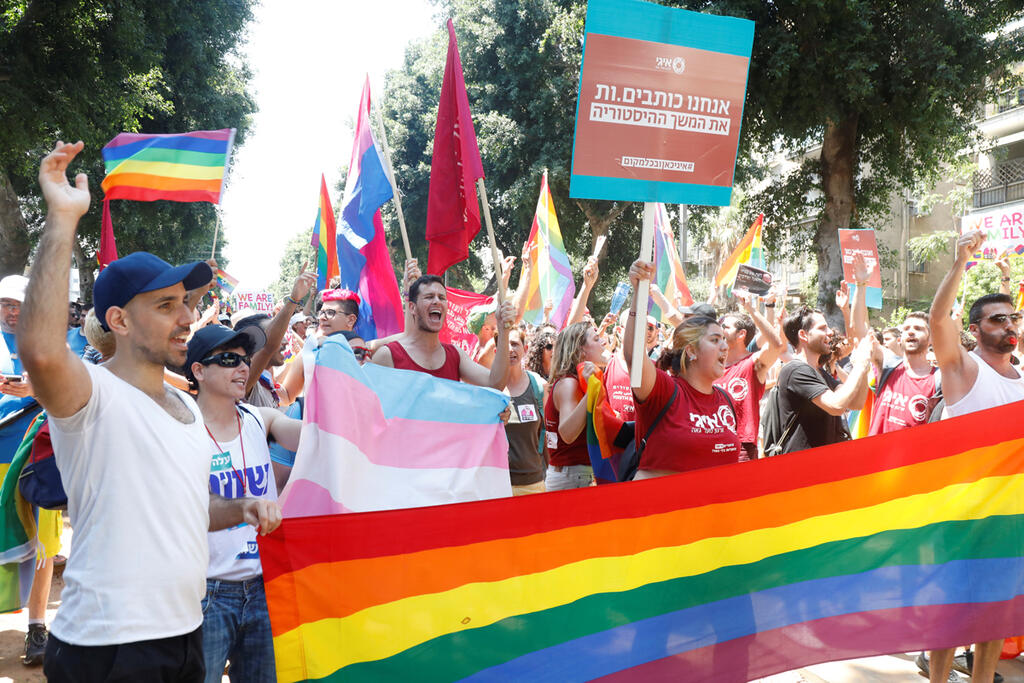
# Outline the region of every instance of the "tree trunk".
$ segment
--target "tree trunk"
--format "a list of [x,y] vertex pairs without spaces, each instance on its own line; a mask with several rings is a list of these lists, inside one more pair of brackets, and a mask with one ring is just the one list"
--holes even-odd
[[837,230],[850,228],[855,209],[856,148],[858,119],[856,115],[852,115],[836,123],[829,120],[825,131],[820,159],[821,163],[822,186],[825,196],[824,211],[815,236],[818,270],[818,306],[824,313],[833,329],[842,330],[842,316],[835,304],[835,293],[843,276],[841,255]]
[[[630,202],[614,202],[607,211],[601,211],[600,206],[595,202],[583,200],[577,200],[577,205],[585,214],[590,227],[592,239],[591,244],[591,254],[599,237],[608,233],[611,225],[629,206]],[[599,262],[605,257],[602,253],[599,257]]]
[[0,250],[0,276],[23,273],[27,264],[30,246],[27,224],[22,214],[18,198],[12,186],[6,171],[0,170],[0,242],[3,246]]
[[79,276],[80,280],[80,300],[85,303],[91,303],[92,299],[92,293],[94,282],[94,273],[98,267],[98,263],[95,254],[92,259],[87,258],[79,240],[76,234],[72,247],[74,257],[78,265]]

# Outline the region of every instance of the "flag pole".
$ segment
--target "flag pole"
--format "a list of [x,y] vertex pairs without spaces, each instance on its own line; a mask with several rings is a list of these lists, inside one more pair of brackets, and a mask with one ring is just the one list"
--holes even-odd
[[497,299],[499,308],[505,301],[505,296],[504,287],[502,283],[503,277],[501,259],[496,243],[484,181],[482,177],[477,179],[477,185],[480,193],[492,257],[494,263],[495,273],[497,280]]
[[216,216],[215,231],[213,239],[213,246],[211,250],[211,259],[215,259],[215,254],[219,229],[220,221],[220,213],[219,208],[215,210]]
[[[633,324],[632,359],[630,372],[631,386],[638,389],[641,385],[643,372],[643,364],[646,357],[645,338],[647,309],[648,305],[650,280],[641,278],[638,283],[636,291],[636,310],[637,317]],[[639,259],[646,262],[650,262],[652,257],[656,203],[651,202],[644,202],[643,223]]]
[[392,188],[406,259],[407,261],[413,259],[408,236],[399,192],[397,186],[391,159],[390,150],[387,140],[383,118],[381,113],[379,107],[371,107],[375,114],[381,133],[381,140],[384,157],[387,168],[387,174]]

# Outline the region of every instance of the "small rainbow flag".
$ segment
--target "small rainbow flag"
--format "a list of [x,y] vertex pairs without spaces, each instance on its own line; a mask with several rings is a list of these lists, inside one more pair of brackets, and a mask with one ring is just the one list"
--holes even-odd
[[[662,203],[657,203],[655,212],[654,259],[656,274],[656,282],[669,303],[675,305],[678,298],[683,306],[691,305],[693,300],[688,287],[683,266],[680,260],[666,206]],[[664,312],[657,305],[652,305],[650,313],[663,322],[668,323]]]
[[532,265],[529,282],[520,282],[520,287],[527,287],[527,304],[523,319],[533,324],[543,323],[545,302],[551,300],[555,304],[549,321],[560,329],[564,325],[575,296],[575,285],[570,263],[564,245],[545,170],[543,174],[537,207],[528,242],[529,258]]
[[123,199],[146,201],[167,200],[186,202],[207,201],[215,204],[219,203],[223,180],[228,166],[235,133],[235,128],[210,131],[196,131],[179,134],[150,134],[120,133],[101,150],[107,172],[102,184],[106,200]]
[[1016,311],[1024,310],[1024,280],[1018,284],[1018,290],[1014,305]]
[[[610,405],[603,379],[603,373],[599,368],[585,383],[587,407],[586,425],[585,429],[588,451],[597,484],[616,483],[621,449],[615,449],[614,442],[624,422],[615,412]],[[581,365],[578,371],[582,383]]]
[[239,281],[222,269],[218,268],[216,274],[217,283],[224,295],[229,296],[231,295],[237,286]]
[[317,214],[314,225],[311,243],[316,250],[317,256],[317,286],[319,290],[325,289],[332,278],[336,277],[340,274],[336,236],[336,226],[333,208],[328,192],[324,175],[322,174]]
[[715,278],[715,287],[726,285],[731,286],[734,282],[739,265],[744,264],[763,269],[765,268],[762,246],[762,228],[764,215],[760,213],[742,239],[720,268]]
[[515,498],[412,509],[285,519],[280,529],[259,540],[279,681],[345,680],[630,681],[642,680],[745,681],[821,662],[998,639],[1024,631],[1024,425],[1019,403],[932,424],[768,459],[698,470],[658,479]]

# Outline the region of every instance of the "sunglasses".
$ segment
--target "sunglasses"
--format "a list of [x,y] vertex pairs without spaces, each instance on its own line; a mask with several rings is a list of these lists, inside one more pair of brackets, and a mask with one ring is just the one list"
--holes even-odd
[[997,325],[1005,325],[1008,319],[1015,325],[1019,324],[1024,317],[1024,313],[1016,312],[1011,314],[996,314],[988,316],[985,319]]
[[223,352],[206,358],[198,362],[204,365],[216,364],[225,368],[234,368],[244,362],[248,367],[251,363],[251,356],[245,355],[234,352]]
[[357,360],[363,360],[369,356],[369,352],[367,348],[359,346],[353,346],[352,349],[355,356]]

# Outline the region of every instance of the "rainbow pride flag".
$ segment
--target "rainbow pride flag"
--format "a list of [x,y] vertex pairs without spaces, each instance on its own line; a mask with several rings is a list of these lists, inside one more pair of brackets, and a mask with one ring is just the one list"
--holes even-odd
[[317,213],[312,234],[311,245],[316,249],[317,259],[316,267],[317,271],[317,287],[320,291],[326,288],[331,279],[339,275],[338,253],[337,249],[335,216],[328,192],[324,175],[322,174]]
[[105,200],[124,199],[145,201],[168,200],[184,202],[207,201],[215,204],[219,203],[223,180],[229,163],[235,134],[235,128],[210,131],[196,131],[179,134],[151,134],[121,133],[104,146],[102,150],[106,173],[102,186]]
[[358,363],[343,336],[326,337],[312,359],[305,356],[307,387],[302,437],[290,478],[279,499],[285,516],[301,516],[410,507],[511,496],[506,437],[500,414],[510,402],[501,392],[433,377],[424,373]]
[[[654,261],[656,272],[656,282],[669,303],[673,305],[679,300],[682,306],[689,306],[694,302],[688,287],[683,266],[680,260],[666,206],[662,203],[657,203],[655,212]],[[664,312],[656,305],[652,305],[650,314],[663,322],[668,323]]]
[[216,279],[219,287],[224,295],[230,297],[237,286],[239,281],[222,269],[218,268],[216,272]]
[[586,382],[586,438],[589,457],[598,484],[616,483],[618,479],[617,474],[621,450],[615,448],[614,442],[624,422],[611,407],[604,384],[602,371],[598,369]]
[[1014,307],[1016,311],[1024,310],[1024,282],[1020,282],[1018,286],[1018,291],[1015,300]]
[[735,279],[739,264],[744,264],[763,269],[765,268],[762,245],[762,228],[764,215],[760,213],[741,240],[720,268],[715,277],[715,287],[726,285],[731,287]]
[[286,519],[279,531],[259,539],[279,681],[344,680],[608,681],[673,680],[717,682],[745,681],[820,662],[993,640],[1024,631],[1024,425],[1016,404],[867,439],[657,479],[510,499],[363,514]]
[[528,242],[529,258],[532,266],[529,281],[520,283],[520,287],[527,287],[527,301],[524,320],[533,324],[543,323],[545,302],[551,300],[555,304],[549,321],[560,329],[568,316],[575,294],[575,285],[570,263],[563,242],[545,170],[543,174],[537,207]]

